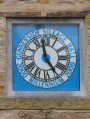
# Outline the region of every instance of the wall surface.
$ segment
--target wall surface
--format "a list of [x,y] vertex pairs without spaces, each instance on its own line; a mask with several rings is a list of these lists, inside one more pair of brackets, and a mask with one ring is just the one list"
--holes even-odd
[[8,98],[7,95],[7,80],[6,76],[7,72],[6,67],[7,67],[6,54],[7,47],[6,46],[6,18],[9,17],[81,17],[85,18],[88,13],[90,13],[90,0],[0,0],[0,119],[90,119],[90,31],[89,27],[87,23],[90,18],[89,16],[87,17],[85,21],[86,37],[86,46],[87,66],[87,87],[88,93],[87,97],[83,98],[51,98],[53,99],[47,98],[42,98],[44,99],[38,98],[33,98],[35,99],[29,98],[24,98],[26,99],[20,98]]

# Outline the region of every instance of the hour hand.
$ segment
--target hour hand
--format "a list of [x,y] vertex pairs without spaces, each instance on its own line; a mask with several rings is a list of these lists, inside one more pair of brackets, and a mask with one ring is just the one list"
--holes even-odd
[[49,59],[46,57],[45,59],[49,66],[51,67],[52,71],[56,72],[55,71],[55,69],[52,65]]
[[56,73],[54,74],[57,74],[58,75],[56,71],[55,72],[55,67],[53,67],[49,59],[47,58],[45,59],[48,64],[51,68],[52,71]]

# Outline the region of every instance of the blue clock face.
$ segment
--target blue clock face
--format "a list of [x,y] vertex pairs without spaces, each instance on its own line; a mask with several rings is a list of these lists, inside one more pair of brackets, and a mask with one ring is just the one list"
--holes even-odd
[[25,81],[26,81],[32,85],[41,88],[52,88],[60,85],[67,81],[75,70],[76,62],[76,52],[74,46],[69,38],[61,32],[57,30],[49,28],[41,28],[43,29],[38,29],[31,32],[30,32],[22,38],[18,45],[16,49],[16,64],[18,71]]

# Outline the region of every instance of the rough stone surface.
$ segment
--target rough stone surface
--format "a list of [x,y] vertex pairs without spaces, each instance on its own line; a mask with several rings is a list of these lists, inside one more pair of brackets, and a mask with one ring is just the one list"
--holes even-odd
[[5,0],[0,0],[0,3],[3,3],[4,1]]
[[90,113],[80,112],[68,112],[70,113],[67,112],[65,113],[64,114],[64,119],[90,119]]
[[90,3],[90,0],[80,0],[77,2],[84,3]]
[[90,29],[87,29],[87,33],[89,39],[90,36]]
[[88,87],[87,90],[88,88],[88,95],[90,98],[90,29],[88,24],[87,23],[90,18],[90,16],[88,16],[86,20],[86,24],[85,22],[86,28],[86,40],[87,38],[86,43],[86,48],[87,54],[86,52],[87,56],[87,76],[88,80],[87,78]]
[[0,31],[3,31],[1,30],[5,31],[6,29],[6,23],[4,22],[6,22],[4,17],[0,17]]
[[54,111],[56,110],[48,112],[47,111],[47,115],[48,119],[64,119],[63,116],[64,113],[59,111]]
[[75,18],[73,17],[78,17],[78,18],[82,17],[86,17],[86,16],[88,13],[88,11],[84,12],[86,11],[80,12],[69,12],[65,11],[67,12],[57,12],[47,13],[47,15],[45,16],[50,17],[54,17],[52,16],[57,17],[63,17],[61,18],[66,17],[71,18],[71,17]]
[[[50,98],[46,99],[32,98],[25,99],[19,98],[21,99],[15,98],[8,98],[7,96],[6,89],[6,17],[85,17],[89,12],[90,14],[90,0],[0,0],[0,119],[90,119],[90,31],[88,26],[86,23],[86,27],[87,35],[86,33],[87,39],[87,45],[86,43],[87,50],[86,55],[87,53],[87,63],[88,87],[88,94],[87,98],[61,98],[53,99],[55,98],[49,99]],[[11,110],[6,110],[9,109]],[[19,110],[14,110],[17,109]],[[25,110],[20,110],[23,109]],[[46,109],[48,110],[43,110]],[[54,109],[56,110],[51,110]],[[82,110],[84,111],[79,111]]]
[[19,118],[21,119],[25,118],[23,119],[31,119],[29,118],[34,119],[46,119],[46,113],[45,113],[42,111],[23,111],[25,112],[20,111],[18,114]]
[[0,111],[0,119],[90,119],[90,111],[84,111],[86,112],[82,111],[78,111],[80,110],[74,111],[68,111],[62,110],[64,111],[58,110],[59,111],[53,110],[26,110],[28,111],[22,110],[23,111],[19,110],[11,111],[6,110],[4,111]]
[[53,4],[59,4],[63,3],[68,4],[75,4],[76,0],[50,0],[50,3]]
[[[3,57],[3,53],[0,59],[0,72],[3,72],[5,69],[5,57]],[[3,46],[1,46],[0,49],[4,51],[5,49],[5,47]],[[2,44],[2,43],[1,42],[1,44]]]
[[6,76],[5,78],[5,73],[3,72],[4,73],[0,73],[0,85],[5,85],[6,79],[5,81]]
[[90,110],[90,99],[88,98],[79,98],[81,99],[73,98],[75,99],[71,98],[56,98],[56,99],[54,98],[50,99],[52,98],[47,99],[43,98],[44,99],[39,98],[41,99],[37,98],[29,98],[31,99],[27,98],[26,99],[24,98],[1,98],[0,101],[0,109],[64,109],[62,110],[66,109],[75,110],[73,109],[79,110],[77,109],[82,110]]
[[10,111],[0,111],[0,119],[20,119],[17,113],[18,112]]
[[30,4],[34,4],[37,3],[37,0],[4,0],[4,3],[8,5],[11,4],[9,5],[14,4],[18,4],[16,5],[23,4],[28,4],[26,3]]
[[5,89],[4,91],[4,86],[0,86],[0,92],[1,94],[4,93]]
[[[3,15],[7,16],[9,13],[9,17],[11,13],[11,17],[15,15],[17,15],[14,17],[17,17],[19,13],[20,14],[21,12],[21,16],[27,13],[43,13],[41,12],[52,13],[63,12],[64,15],[65,13],[66,12],[73,12],[72,17],[75,11],[76,14],[77,13],[83,12],[88,14],[89,12],[90,14],[90,4],[84,5],[79,5],[81,4],[77,5],[67,5],[67,8],[65,4],[63,5],[58,5],[44,4],[38,4],[40,5],[34,4],[25,4],[21,5],[23,4],[18,5],[14,4],[15,5],[1,5],[0,8],[0,15],[5,16]],[[17,12],[18,14],[16,14]],[[54,18],[54,15],[53,16]]]
[[6,78],[5,80],[6,76],[6,71],[5,73],[6,67],[6,56],[4,55],[6,55],[5,51],[6,53],[5,48],[5,43],[6,45],[5,41],[6,43],[5,36],[6,26],[6,22],[5,17],[0,17],[0,97],[5,97],[6,95]]
[[48,4],[49,2],[49,0],[39,0],[37,1],[41,4]]

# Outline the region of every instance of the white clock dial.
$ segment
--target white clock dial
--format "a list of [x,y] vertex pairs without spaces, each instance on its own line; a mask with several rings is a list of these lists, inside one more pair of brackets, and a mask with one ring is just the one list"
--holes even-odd
[[[66,81],[72,74],[74,70],[76,62],[76,56],[75,49],[71,41],[63,34],[59,31],[52,29],[46,28],[44,29],[39,29],[32,32],[28,34],[22,39],[17,48],[16,55],[16,62],[18,70],[22,77],[28,82],[35,86],[41,87],[44,88],[49,88],[54,87],[60,85]],[[19,48],[22,43],[24,44],[21,49],[22,49],[20,53],[17,52],[19,52]],[[18,65],[21,65],[23,71],[20,71]],[[57,33],[59,34],[57,37]],[[26,74],[26,78],[25,76],[24,74]],[[33,33],[33,38],[32,36]],[[20,54],[21,52],[21,56]]]
[[[23,51],[22,55],[23,54],[22,58],[23,62],[22,62],[25,69],[28,74],[34,78],[38,80],[45,81],[50,81],[55,80],[63,75],[64,73],[67,69],[69,65],[69,60],[70,60],[68,48],[66,47],[64,43],[62,43],[60,39],[56,39],[58,38],[51,36],[53,35],[41,35],[39,36],[37,38],[37,36],[33,39],[28,42],[25,46],[23,50]],[[44,56],[43,55],[43,51],[41,43],[40,43],[42,38],[44,39],[45,43],[44,43],[47,54],[47,56],[53,66],[54,67],[55,67],[56,72],[53,72],[51,68],[47,63],[45,60]],[[42,74],[42,78],[41,76]]]

